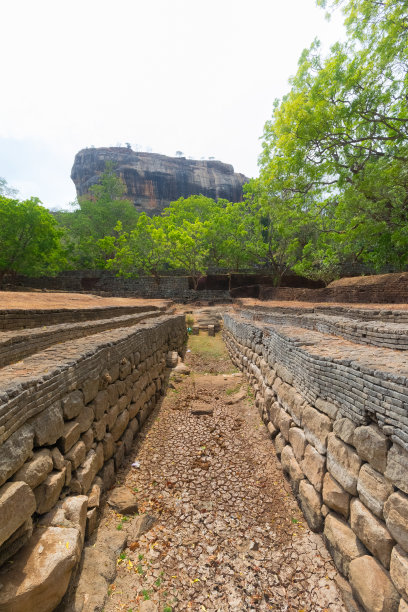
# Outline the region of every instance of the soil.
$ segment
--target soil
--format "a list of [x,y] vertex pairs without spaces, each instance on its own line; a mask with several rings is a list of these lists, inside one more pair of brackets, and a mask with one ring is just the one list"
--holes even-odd
[[350,309],[361,309],[366,310],[370,309],[375,310],[408,310],[408,304],[386,304],[382,303],[378,304],[374,303],[362,303],[330,302],[315,302],[311,301],[305,302],[298,301],[260,300],[252,298],[239,298],[239,304],[250,307],[251,306],[261,306],[264,308],[285,308],[300,309],[305,308],[309,309],[317,307],[330,307],[328,308],[340,307]]
[[0,291],[0,309],[58,309],[62,308],[71,309],[79,309],[100,308],[112,306],[137,306],[151,303],[159,306],[169,303],[169,300],[151,300],[135,298],[103,297],[97,295],[63,292],[44,292],[40,291],[26,292]]
[[[140,512],[156,517],[156,523],[139,539],[128,538],[128,547],[117,560],[117,577],[108,590],[109,596],[104,608],[105,612],[137,612],[149,602],[153,611],[164,612],[191,610],[195,612],[290,611],[344,611],[344,607],[334,581],[337,573],[320,537],[309,530],[282,472],[273,444],[253,402],[252,394],[239,372],[234,372],[225,350],[220,349],[221,338],[201,335],[190,342],[186,363],[192,374],[183,376],[172,373],[167,395],[154,410],[118,475],[117,486],[125,486],[136,494]],[[126,529],[130,535],[138,519],[119,515],[106,505],[99,530]],[[200,338],[206,350],[200,351]]]

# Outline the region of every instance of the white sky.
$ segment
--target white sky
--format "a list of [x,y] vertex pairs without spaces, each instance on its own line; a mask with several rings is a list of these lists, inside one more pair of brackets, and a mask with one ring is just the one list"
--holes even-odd
[[234,165],[235,170],[250,176],[257,176],[257,162],[264,122],[271,117],[273,101],[288,91],[288,78],[295,73],[300,53],[317,37],[322,41],[324,50],[343,36],[342,14],[335,15],[329,24],[313,0],[69,0],[0,0],[1,37],[0,46],[2,92],[0,96],[0,175],[20,191],[19,197],[38,196],[48,207],[63,208],[76,197],[70,175],[75,153],[86,146],[114,146],[126,142],[169,156],[179,150],[195,158],[211,156]]

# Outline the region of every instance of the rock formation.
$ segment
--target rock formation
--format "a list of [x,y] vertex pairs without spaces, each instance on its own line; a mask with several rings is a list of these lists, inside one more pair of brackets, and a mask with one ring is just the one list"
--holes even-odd
[[91,186],[98,182],[100,173],[104,171],[106,162],[113,162],[118,175],[124,180],[127,188],[126,195],[140,211],[144,211],[150,215],[159,213],[173,201],[181,197],[199,194],[216,199],[222,198],[236,202],[242,200],[242,187],[249,179],[242,174],[235,173],[232,165],[210,160],[189,160],[183,157],[177,158],[151,153],[135,152],[127,148],[114,147],[83,149],[77,153],[71,173],[71,177],[76,187],[78,197],[85,195]]

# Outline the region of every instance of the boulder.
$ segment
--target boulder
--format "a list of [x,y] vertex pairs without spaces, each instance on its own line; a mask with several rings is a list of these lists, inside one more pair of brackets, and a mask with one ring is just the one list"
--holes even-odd
[[352,447],[346,444],[333,433],[328,434],[327,463],[327,469],[332,475],[346,491],[353,495],[357,495],[357,485],[358,477],[362,461]]
[[391,552],[395,542],[390,533],[386,528],[383,522],[373,515],[358,499],[354,498],[351,502],[350,507],[350,524],[353,530],[370,552],[388,569],[390,565]]
[[381,432],[377,426],[373,425],[357,427],[354,432],[353,443],[361,459],[370,463],[371,466],[380,473],[384,473],[387,463],[387,457],[389,445],[389,439]]
[[354,559],[366,554],[366,549],[346,522],[333,514],[331,513],[325,518],[324,535],[324,539],[337,568],[343,575],[348,576],[350,562]]
[[346,520],[349,516],[350,496],[329,473],[326,473],[324,477],[323,486],[323,502],[330,508],[343,516]]
[[408,497],[401,492],[397,492],[392,494],[384,505],[384,515],[387,527],[391,534],[404,550],[408,553]]
[[365,555],[350,561],[349,577],[353,592],[356,598],[367,611],[372,612],[397,612],[400,600],[399,594],[393,585],[388,573],[377,560],[370,556]]
[[138,508],[137,501],[134,494],[127,488],[122,486],[117,487],[109,494],[107,502],[112,507],[119,513],[124,515],[129,514],[133,514],[138,512]]
[[374,514],[380,518],[383,518],[383,510],[385,502],[394,491],[394,487],[390,481],[368,464],[364,464],[359,473],[357,488],[358,493],[360,498],[363,502]]
[[29,519],[35,510],[36,506],[36,501],[33,493],[30,487],[24,482],[11,482],[4,485],[0,488],[0,546],[24,523]]

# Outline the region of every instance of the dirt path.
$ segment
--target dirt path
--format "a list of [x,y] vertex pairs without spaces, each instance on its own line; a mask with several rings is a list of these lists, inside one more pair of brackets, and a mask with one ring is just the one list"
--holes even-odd
[[[310,532],[284,478],[271,441],[240,375],[234,374],[219,337],[212,339],[202,336],[191,339],[192,351],[187,354],[186,364],[191,368],[191,374],[173,379],[173,387],[151,417],[128,460],[118,476],[119,482],[137,493],[140,510],[157,518],[155,525],[138,540],[130,544],[118,560],[118,574],[105,607],[105,612],[119,611],[136,612],[144,607],[161,612],[189,610],[206,612],[259,610],[294,611],[339,611],[344,609],[333,579],[336,573],[320,537]],[[100,529],[111,529],[115,522],[119,528],[128,528],[128,524],[107,507]],[[140,467],[130,467],[136,461],[140,462]]]

